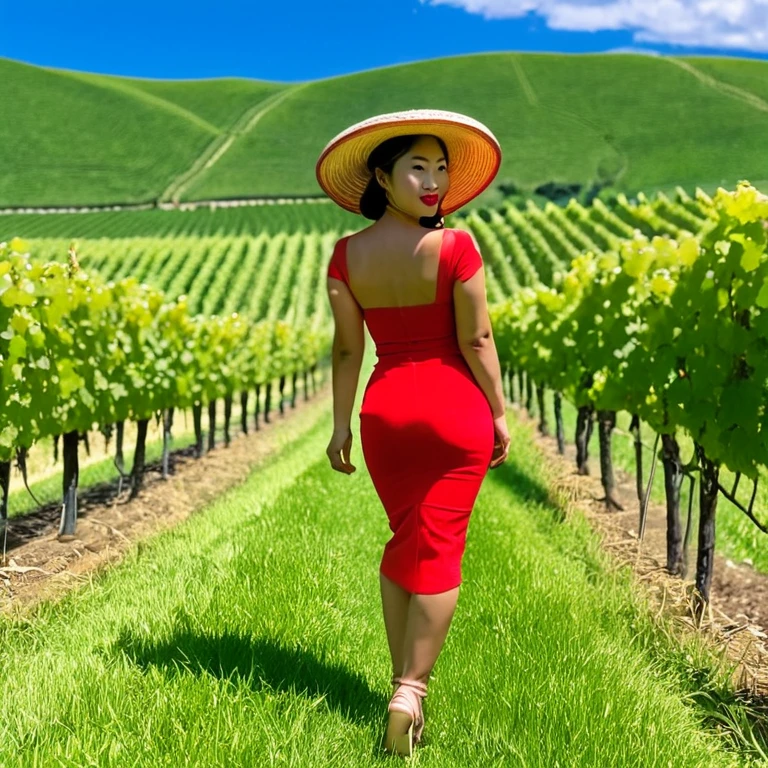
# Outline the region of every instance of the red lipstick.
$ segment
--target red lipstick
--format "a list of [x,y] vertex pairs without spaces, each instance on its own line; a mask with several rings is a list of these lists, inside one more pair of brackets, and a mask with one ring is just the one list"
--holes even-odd
[[438,197],[437,193],[432,195],[425,195],[420,198],[426,205],[430,206],[435,205],[438,201]]

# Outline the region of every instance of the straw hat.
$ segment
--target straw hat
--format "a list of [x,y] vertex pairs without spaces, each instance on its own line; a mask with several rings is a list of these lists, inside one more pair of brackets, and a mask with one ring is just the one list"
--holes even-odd
[[360,199],[373,175],[367,166],[367,159],[375,147],[385,140],[394,136],[410,134],[432,134],[442,139],[448,149],[450,182],[449,189],[440,206],[441,214],[446,215],[460,208],[483,191],[491,182],[498,171],[501,161],[501,148],[494,134],[481,122],[462,114],[445,110],[419,109],[377,115],[348,127],[332,139],[323,150],[316,164],[316,177],[324,192],[344,209],[360,214]]

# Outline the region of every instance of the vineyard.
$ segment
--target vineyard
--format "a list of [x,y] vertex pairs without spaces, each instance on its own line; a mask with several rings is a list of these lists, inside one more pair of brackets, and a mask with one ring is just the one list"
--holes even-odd
[[315,201],[296,204],[289,199],[286,205],[274,200],[244,201],[243,205],[230,204],[225,201],[203,205],[191,204],[171,210],[149,207],[145,210],[90,211],[82,210],[35,215],[34,209],[28,212],[9,211],[0,215],[0,240],[9,240],[22,232],[26,238],[84,238],[88,240],[98,238],[112,239],[140,237],[254,236],[260,234],[276,235],[285,232],[294,232],[300,229],[326,231],[333,229],[353,229],[358,226],[357,217],[333,204],[326,198],[319,198]]
[[[374,693],[379,632],[372,613],[353,623],[371,585],[362,585],[386,528],[369,483],[329,477],[322,449],[331,407],[322,400],[334,328],[324,284],[328,260],[336,240],[361,225],[335,206],[305,203],[215,210],[0,216],[0,434],[0,515],[5,535],[45,503],[59,503],[58,536],[64,542],[77,536],[81,445],[95,429],[114,444],[115,492],[135,502],[145,491],[147,432],[153,419],[162,432],[162,480],[174,475],[174,436],[181,414],[192,412],[194,461],[203,462],[223,431],[225,450],[265,426],[293,435],[242,487],[172,533],[102,578],[115,606],[110,616],[99,614],[99,592],[72,598],[62,610],[83,611],[83,623],[66,642],[75,669],[110,657],[100,674],[68,690],[69,677],[52,662],[13,645],[3,668],[47,670],[52,693],[65,702],[48,734],[23,739],[46,705],[19,675],[5,689],[28,704],[9,723],[6,743],[52,761],[87,764],[116,749],[139,750],[140,702],[154,697],[166,744],[154,732],[145,746],[157,765],[181,752],[219,763],[221,745],[173,724],[182,705],[191,720],[222,706],[217,726],[244,739],[232,745],[234,765],[296,758],[295,764],[361,765],[336,734],[323,743],[324,717],[343,718],[353,702],[376,713],[382,704]],[[459,658],[518,657],[495,668],[494,680],[507,713],[489,712],[482,764],[501,764],[513,754],[525,765],[552,766],[577,749],[582,765],[657,765],[745,765],[766,755],[763,738],[741,732],[744,717],[760,724],[759,710],[727,695],[730,679],[697,644],[681,652],[658,641],[658,629],[636,603],[630,584],[611,575],[580,524],[563,526],[523,420],[533,416],[540,436],[576,446],[575,476],[589,476],[594,426],[605,515],[624,510],[616,492],[616,469],[634,471],[640,540],[652,501],[666,505],[666,572],[689,580],[688,560],[695,536],[695,614],[700,623],[711,600],[715,552],[752,563],[757,574],[768,574],[766,505],[768,340],[768,198],[746,181],[710,196],[699,187],[566,205],[504,202],[454,214],[445,225],[471,231],[483,256],[489,306],[508,402],[517,404],[509,426],[517,453],[478,500],[478,526],[467,552],[467,584],[475,601],[455,630],[459,651],[445,669],[443,716],[449,717],[450,688],[465,685],[460,714],[468,723],[480,705],[470,687],[481,672],[474,661],[462,670]],[[691,679],[691,696],[718,727],[706,731],[659,677]],[[60,452],[57,488],[26,471],[37,450]],[[94,697],[100,688],[126,732],[109,740]],[[442,764],[476,764],[468,731],[455,751],[446,743]],[[617,425],[626,418],[634,452],[631,467],[615,449]],[[51,610],[36,626],[41,635],[63,636],[67,619]],[[173,672],[179,665],[195,671],[187,691],[176,689]],[[128,473],[123,435],[129,422],[135,429],[132,468]],[[244,737],[243,703],[262,720]],[[10,644],[30,625],[21,619],[3,630]],[[525,719],[544,705],[550,709],[533,731]],[[522,737],[512,750],[504,734],[511,721]],[[141,596],[161,577],[169,579],[142,607]],[[294,711],[291,697],[307,683],[311,692]],[[354,675],[342,665],[355,653],[363,665]],[[287,722],[294,741],[271,743]],[[243,639],[246,623],[268,639]],[[455,735],[452,724],[435,722],[434,728]],[[363,383],[373,355],[368,339]],[[140,624],[129,617],[151,606]],[[360,751],[371,737],[355,733]]]
[[[588,217],[579,205],[561,214],[553,205],[546,221],[534,210],[530,215],[541,222],[538,232],[511,208],[505,217],[493,211],[487,222],[473,216],[472,222],[504,287],[490,281],[489,294],[496,291],[500,302],[492,313],[501,356],[510,374],[518,376],[520,396],[530,411],[534,390],[541,417],[540,428],[546,430],[545,390],[554,390],[555,429],[562,452],[564,443],[560,398],[564,395],[580,410],[576,433],[578,471],[586,475],[589,438],[595,413],[598,421],[601,473],[607,506],[621,507],[613,497],[614,480],[611,456],[611,435],[618,410],[632,413],[631,429],[639,435],[644,422],[661,438],[668,512],[667,570],[685,576],[679,502],[682,479],[699,472],[699,515],[696,587],[707,603],[712,575],[717,496],[721,492],[765,534],[768,530],[754,515],[759,470],[768,466],[768,445],[764,430],[768,342],[765,310],[768,306],[768,262],[765,258],[768,223],[768,198],[744,182],[733,194],[720,189],[714,201],[700,194],[698,201],[681,196],[675,203],[662,196],[654,207],[644,198],[634,210],[621,195],[614,213],[597,204],[597,217]],[[694,441],[695,455],[684,463],[675,433],[681,429]],[[742,475],[752,480],[752,490],[743,504],[736,497]],[[637,500],[644,502],[642,452],[638,451]],[[735,475],[727,489],[720,482],[721,466]],[[692,531],[691,506],[693,499],[690,493],[685,544]]]
[[[600,459],[607,504],[612,505],[611,430],[619,410],[632,414],[631,430],[639,435],[641,422],[661,437],[671,512],[677,521],[680,483],[695,462],[683,463],[675,435],[678,428],[738,483],[741,473],[755,482],[766,461],[759,433],[762,340],[757,319],[751,332],[743,297],[757,307],[763,300],[760,240],[751,240],[764,212],[745,187],[735,197],[753,219],[716,226],[727,197],[715,201],[699,189],[691,195],[679,187],[673,200],[662,193],[630,201],[621,193],[611,207],[597,198],[589,208],[572,199],[567,206],[527,204],[523,211],[511,204],[452,217],[451,225],[472,231],[485,261],[487,292],[508,393],[540,413],[540,430],[547,431],[546,392],[554,392],[555,434],[563,447],[562,396],[578,409],[579,472],[586,473],[589,438],[595,416],[599,423]],[[302,376],[305,388],[320,359],[328,354],[332,335],[330,310],[322,290],[326,258],[336,240],[350,230],[333,228],[337,207],[309,206],[318,218],[316,228],[247,235],[168,234],[164,237],[36,238],[25,243],[13,239],[4,249],[3,335],[2,486],[7,489],[11,456],[24,468],[24,456],[40,438],[64,435],[65,459],[71,457],[78,435],[98,423],[107,437],[128,418],[144,425],[153,413],[193,408],[198,451],[202,444],[200,409],[224,400],[228,415],[237,394],[244,429],[250,389],[268,417],[274,380],[282,398],[287,380]],[[736,279],[750,281],[734,296],[724,295],[722,285],[734,285],[733,265],[713,273],[724,237],[754,247]],[[703,282],[715,302],[698,329],[692,316],[684,322],[690,333],[674,344],[684,318],[699,309],[690,298],[701,291]],[[670,529],[670,571],[683,574],[679,525]],[[724,355],[719,379],[708,369],[703,381],[693,374],[698,360],[712,361],[720,349]],[[126,214],[101,214],[109,227],[132,226]],[[702,347],[707,340],[726,336],[731,346]],[[638,497],[645,497],[641,461],[637,468]],[[744,511],[753,518],[752,507],[764,499],[760,492]],[[73,457],[64,476],[74,478],[77,464]],[[56,262],[71,247],[69,265]],[[705,595],[706,571],[696,583]],[[122,467],[122,443],[117,439],[118,466]],[[177,213],[177,225],[184,227],[187,214]],[[19,252],[33,246],[35,260]],[[700,247],[709,248],[707,258],[698,258]],[[130,484],[140,486],[140,467]],[[708,239],[699,245],[700,233],[709,230]],[[37,227],[54,217],[39,216]],[[724,406],[712,397],[722,391]],[[8,493],[1,508],[7,517]],[[329,224],[321,229],[323,211]]]

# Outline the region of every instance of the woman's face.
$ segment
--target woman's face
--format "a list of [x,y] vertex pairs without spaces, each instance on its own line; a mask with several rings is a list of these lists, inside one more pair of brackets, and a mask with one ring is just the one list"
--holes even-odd
[[379,182],[385,189],[389,198],[396,206],[417,219],[423,216],[433,216],[437,211],[439,202],[443,200],[449,188],[449,177],[446,159],[438,141],[432,136],[421,136],[404,155],[397,159],[393,167],[391,177],[387,177],[381,169],[376,170]]

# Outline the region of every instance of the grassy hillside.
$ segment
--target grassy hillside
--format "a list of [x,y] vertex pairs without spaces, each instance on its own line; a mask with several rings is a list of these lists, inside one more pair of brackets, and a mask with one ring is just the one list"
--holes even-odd
[[[723,58],[691,58],[681,57],[680,61],[693,66],[701,72],[714,78],[721,83],[736,87],[756,96],[766,102],[762,108],[768,111],[768,62],[755,60]],[[739,94],[733,93],[734,98]],[[715,88],[719,84],[713,84]]]
[[[597,177],[616,178],[624,189],[648,189],[673,182],[687,185],[745,175],[747,168],[754,179],[768,177],[768,158],[762,148],[761,136],[768,127],[768,114],[708,86],[687,71],[661,58],[621,55],[575,56],[501,53],[466,56],[383,69],[319,82],[296,93],[269,114],[188,191],[192,198],[238,196],[253,188],[256,169],[260,172],[259,189],[266,194],[307,192],[314,187],[314,161],[328,139],[351,123],[378,112],[421,107],[444,108],[467,113],[486,123],[499,138],[504,155],[499,177],[532,186],[551,180],[585,182]],[[306,117],[311,115],[312,130],[307,132]]]
[[126,203],[144,202],[156,198],[244,113],[249,108],[283,89],[282,85],[255,81],[215,80],[173,83],[136,80],[45,69],[3,59],[0,63],[0,103],[11,105],[12,119],[0,121],[0,206]]
[[173,113],[176,109],[186,112],[187,119],[204,121],[222,131],[230,128],[248,108],[285,88],[284,84],[236,78],[176,81],[172,80],[154,80],[108,76],[95,74],[69,72],[72,77],[101,87],[110,88],[131,94],[142,100],[152,100],[162,109]]
[[143,201],[177,196],[181,200],[256,196],[322,194],[314,176],[314,163],[327,140],[350,124],[377,113],[412,108],[440,108],[464,112],[486,123],[500,139],[504,156],[498,179],[513,181],[530,189],[548,181],[588,183],[594,179],[613,180],[620,189],[650,191],[672,185],[729,185],[745,177],[756,183],[768,177],[768,157],[762,148],[768,116],[768,62],[700,57],[671,58],[620,54],[579,55],[496,53],[443,58],[295,85],[242,80],[150,81],[43,69],[0,58],[0,101],[14,105],[14,119],[0,124],[0,205],[90,204]]

